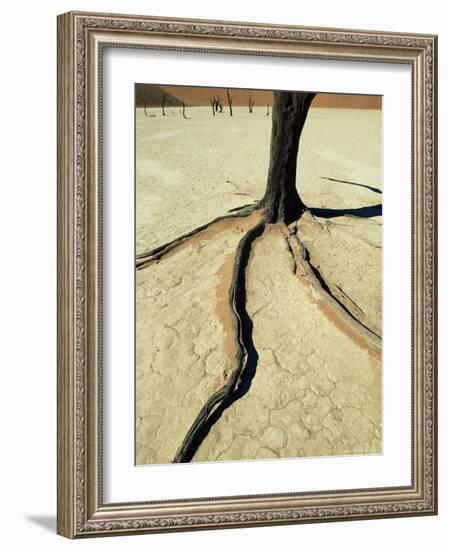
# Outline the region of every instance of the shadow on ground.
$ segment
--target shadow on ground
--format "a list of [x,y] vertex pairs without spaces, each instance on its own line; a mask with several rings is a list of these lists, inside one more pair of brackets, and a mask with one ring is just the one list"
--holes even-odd
[[382,204],[378,204],[376,205],[356,208],[342,209],[313,208],[310,208],[310,212],[314,215],[318,217],[326,218],[330,218],[346,216],[351,216],[363,218],[369,218],[383,215],[382,214]]
[[364,184],[359,183],[357,182],[353,182],[346,180],[341,180],[329,177],[323,177],[322,175],[321,179],[325,179],[336,183],[340,183],[352,185],[364,188],[369,190],[375,193],[382,194],[382,192],[380,189]]
[[50,515],[30,515],[25,517],[25,519],[32,523],[39,526],[47,531],[56,532],[56,516]]

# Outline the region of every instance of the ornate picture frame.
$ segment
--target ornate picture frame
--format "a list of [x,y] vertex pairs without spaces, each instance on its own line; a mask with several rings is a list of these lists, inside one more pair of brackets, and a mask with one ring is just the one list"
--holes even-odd
[[[58,446],[58,533],[69,538],[171,531],[241,527],[311,522],[430,515],[437,513],[437,195],[437,36],[429,35],[283,26],[247,23],[163,18],[124,15],[71,12],[58,16]],[[403,65],[411,68],[411,198],[411,273],[412,286],[410,386],[411,412],[410,485],[275,493],[263,492],[244,496],[220,495],[198,498],[154,499],[150,491],[145,501],[106,502],[104,498],[103,393],[103,308],[103,172],[102,127],[103,54],[106,48],[233,54],[249,58],[263,57]]]

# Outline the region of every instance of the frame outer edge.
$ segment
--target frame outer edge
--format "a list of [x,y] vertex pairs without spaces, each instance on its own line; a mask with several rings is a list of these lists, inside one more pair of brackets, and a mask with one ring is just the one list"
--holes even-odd
[[[81,12],[69,12],[58,17],[58,493],[57,533],[69,538],[199,529],[242,527],[296,523],[436,514],[437,510],[436,403],[436,281],[436,225],[437,97],[436,36],[398,34],[372,31],[317,29],[233,22],[220,22]],[[373,47],[373,53],[389,47],[391,56],[402,57],[408,50],[426,61],[419,88],[419,96],[428,99],[420,102],[424,117],[425,132],[421,132],[420,157],[417,169],[426,185],[422,191],[425,197],[424,238],[428,260],[425,264],[424,277],[430,283],[422,288],[427,292],[424,344],[428,346],[428,354],[424,351],[427,394],[421,397],[427,409],[427,422],[421,427],[425,449],[420,449],[427,460],[423,464],[423,454],[419,457],[422,493],[412,501],[344,504],[288,510],[275,508],[252,511],[228,511],[219,513],[193,514],[186,512],[180,515],[173,510],[161,516],[130,517],[125,510],[120,510],[117,517],[95,518],[96,507],[101,505],[101,488],[94,487],[99,478],[90,470],[99,457],[88,450],[93,438],[97,437],[96,412],[91,410],[96,401],[88,384],[97,384],[90,340],[96,334],[91,325],[95,317],[91,294],[93,251],[89,249],[91,239],[95,237],[95,218],[86,199],[92,199],[93,188],[85,186],[93,177],[89,170],[87,145],[96,136],[86,128],[92,106],[85,98],[92,75],[85,69],[87,31],[93,29],[122,33],[126,30],[138,34],[142,31],[195,38],[210,35],[222,38],[236,35],[243,43],[275,38],[277,42],[299,41],[303,44],[330,43],[335,48],[339,42]]]
[[433,124],[432,133],[433,157],[432,161],[433,173],[433,230],[432,234],[433,246],[433,293],[432,297],[433,311],[433,389],[433,460],[433,505],[434,515],[438,515],[439,511],[438,457],[438,37],[436,34],[432,39],[433,48],[432,55],[433,64],[432,83],[432,120]]
[[76,290],[74,279],[74,193],[75,189],[74,158],[74,100],[73,77],[74,58],[72,45],[74,36],[73,19],[69,13],[57,17],[57,119],[57,308],[57,460],[57,533],[65,537],[71,538],[75,537],[75,459],[74,454],[76,434],[75,425],[73,419],[75,378],[75,353],[76,339],[73,332],[74,322],[74,297]]

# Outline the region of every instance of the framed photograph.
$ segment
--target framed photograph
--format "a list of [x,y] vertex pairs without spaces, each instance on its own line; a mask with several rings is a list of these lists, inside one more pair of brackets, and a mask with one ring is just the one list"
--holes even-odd
[[199,529],[437,514],[436,348],[436,206],[437,36],[429,35],[71,12],[58,17],[58,533],[69,538]]

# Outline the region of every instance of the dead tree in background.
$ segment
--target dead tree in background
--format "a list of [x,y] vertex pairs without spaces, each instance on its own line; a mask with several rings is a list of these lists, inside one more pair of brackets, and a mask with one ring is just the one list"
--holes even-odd
[[223,111],[223,104],[220,100],[219,105],[219,112],[222,113]]
[[232,101],[233,99],[228,89],[226,90],[227,94],[227,98],[230,111],[230,115],[231,117],[233,116],[232,105]]
[[266,213],[266,219],[268,223],[284,222],[288,225],[291,221],[297,220],[307,208],[301,199],[296,188],[296,175],[299,141],[309,109],[315,93],[299,92],[273,91],[272,120],[272,128],[270,150],[270,159],[267,183],[265,194],[260,203],[264,208]]
[[209,98],[210,106],[211,104],[213,116],[215,116],[215,98]]
[[166,99],[166,94],[163,94],[162,96],[161,103],[162,111],[162,115],[165,116],[165,108],[164,110]]
[[251,113],[253,112],[253,108],[255,103],[253,98],[250,94],[248,104],[249,113]]
[[217,96],[213,99],[215,99],[215,111],[218,112],[219,106],[221,100],[220,96]]
[[182,114],[185,119],[190,119],[190,117],[187,117],[185,111],[185,103],[183,98],[181,99],[182,103]]
[[269,104],[267,104],[267,109],[266,116],[269,116]]

